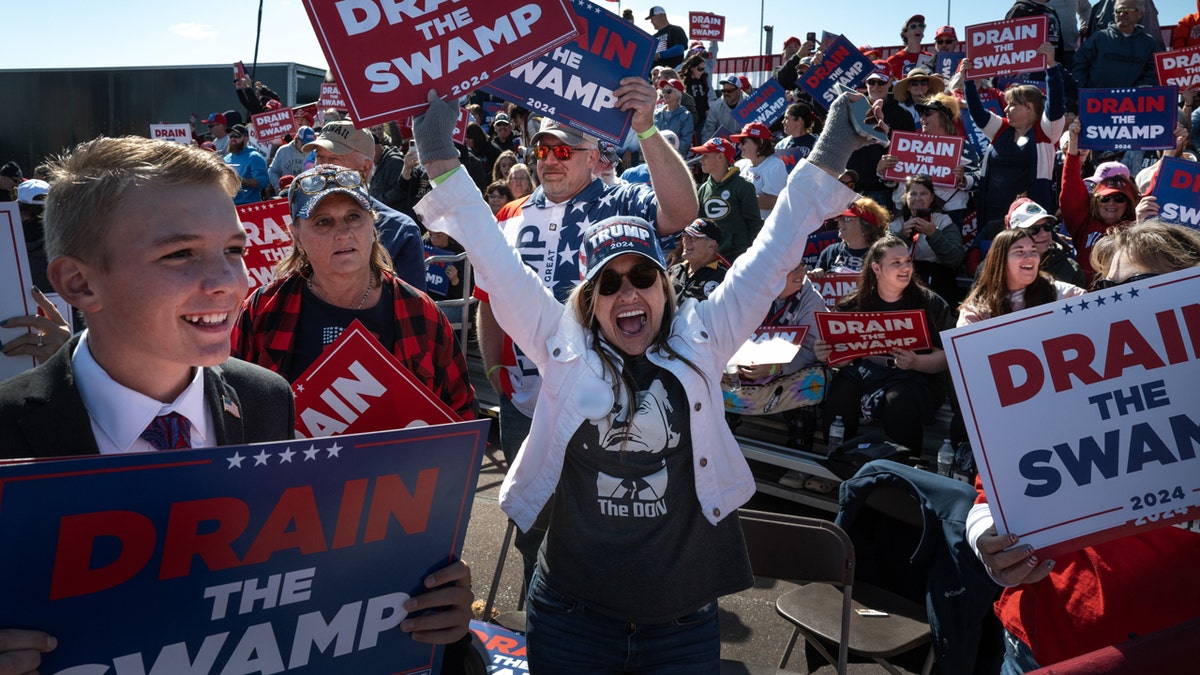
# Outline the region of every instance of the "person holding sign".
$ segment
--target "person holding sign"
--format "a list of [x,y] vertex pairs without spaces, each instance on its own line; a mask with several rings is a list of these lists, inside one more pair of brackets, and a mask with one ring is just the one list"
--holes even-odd
[[1060,195],[1063,222],[1074,243],[1078,257],[1089,284],[1094,280],[1094,271],[1090,263],[1090,254],[1097,241],[1112,229],[1135,221],[1140,194],[1133,182],[1125,175],[1115,173],[1098,182],[1090,192],[1084,182],[1082,175],[1079,143],[1080,121],[1076,120],[1070,125],[1063,148],[1063,162]]
[[[826,399],[826,424],[839,415],[844,420],[846,440],[857,437],[861,414],[869,420],[880,420],[889,439],[919,454],[923,446],[923,428],[945,400],[946,390],[943,374],[948,368],[945,353],[941,347],[940,331],[953,327],[956,315],[945,300],[925,287],[915,275],[910,250],[911,242],[889,233],[871,246],[860,274],[857,288],[838,302],[836,312],[876,312],[900,310],[922,310],[934,348],[920,352],[894,348],[889,356],[866,356],[841,366],[830,384]],[[823,340],[817,340],[814,352],[819,360],[828,363],[833,347]]]
[[448,320],[431,299],[396,276],[374,225],[376,217],[361,173],[334,165],[319,165],[297,176],[289,190],[292,248],[276,268],[275,279],[245,300],[232,333],[233,355],[276,372],[294,382],[353,321],[358,320],[419,380],[463,420],[474,419],[475,395],[468,378],[465,359]]
[[[979,496],[966,519],[967,541],[996,581],[1006,587],[995,610],[1006,630],[1005,674],[1026,672],[1194,619],[1200,612],[1200,587],[1191,573],[1200,567],[1200,533],[1194,523],[1156,529],[1091,546],[1051,559],[1042,559],[1032,547],[1023,544],[1015,534],[998,534],[981,482],[975,483]],[[1097,286],[1106,289],[1167,272],[1200,266],[1200,234],[1192,229],[1150,220],[1107,235],[1098,242],[1092,253],[1092,265],[1103,277]]]
[[912,255],[915,272],[928,287],[949,302],[956,302],[960,298],[957,286],[957,271],[963,262],[964,254],[961,232],[958,227],[942,209],[941,199],[935,194],[932,179],[927,175],[917,175],[906,178],[900,215],[890,223],[889,230],[912,243]]
[[971,59],[964,59],[960,67],[966,78],[966,98],[972,120],[991,142],[981,173],[983,179],[976,192],[976,205],[980,239],[991,240],[1003,227],[1003,221],[1010,205],[1020,194],[1025,194],[1052,213],[1057,207],[1052,183],[1055,160],[1055,146],[1065,126],[1064,90],[1060,69],[1054,68],[1054,46],[1046,41],[1037,50],[1047,61],[1046,77],[1048,97],[1033,85],[1017,85],[1004,90],[1005,118],[994,114],[984,107],[974,80],[970,79]]
[[[718,673],[720,644],[716,598],[749,586],[753,581],[734,510],[754,493],[754,479],[725,421],[720,379],[728,360],[758,323],[783,285],[785,273],[801,261],[807,235],[856,196],[836,180],[852,150],[868,141],[853,130],[846,98],[833,102],[827,127],[809,158],[799,163],[759,237],[705,303],[688,301],[676,311],[655,231],[646,219],[618,215],[590,224],[581,240],[582,277],[565,304],[559,301],[489,220],[487,207],[462,170],[449,140],[455,111],[430,93],[430,112],[416,120],[415,132],[437,186],[417,207],[429,229],[444,229],[464,245],[488,284],[494,314],[544,377],[530,433],[501,487],[501,507],[526,531],[554,494],[549,527],[527,599],[528,653],[531,673],[622,672],[635,660],[644,672]],[[635,114],[635,128],[649,123]]]

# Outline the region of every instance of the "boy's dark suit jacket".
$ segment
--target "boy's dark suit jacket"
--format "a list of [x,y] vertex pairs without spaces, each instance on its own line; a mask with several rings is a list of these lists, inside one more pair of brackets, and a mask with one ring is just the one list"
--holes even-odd
[[[0,459],[54,457],[99,454],[89,416],[75,385],[70,357],[79,340],[76,336],[42,365],[0,383]],[[291,387],[282,377],[264,368],[231,358],[220,366],[205,368],[204,387],[206,401],[212,413],[216,445],[231,445],[289,439],[294,436],[295,414]]]

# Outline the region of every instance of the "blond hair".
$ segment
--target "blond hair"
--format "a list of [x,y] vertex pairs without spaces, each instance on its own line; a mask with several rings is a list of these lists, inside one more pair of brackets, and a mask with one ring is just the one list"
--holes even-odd
[[49,258],[67,255],[90,262],[107,271],[111,263],[111,247],[106,236],[123,200],[133,189],[149,186],[218,185],[232,198],[241,185],[236,173],[212,152],[177,143],[130,136],[115,138],[102,136],[78,145],[72,150],[53,159],[50,166],[53,187],[48,194],[44,216],[46,249]]

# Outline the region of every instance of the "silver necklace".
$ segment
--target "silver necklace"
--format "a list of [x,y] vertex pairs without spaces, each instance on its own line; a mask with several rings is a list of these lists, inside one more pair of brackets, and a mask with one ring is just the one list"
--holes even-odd
[[[356,310],[362,310],[366,300],[373,289],[374,285],[374,274],[370,274],[369,277],[368,284],[355,309]],[[321,297],[322,293],[317,292],[311,279],[306,280],[309,290]]]

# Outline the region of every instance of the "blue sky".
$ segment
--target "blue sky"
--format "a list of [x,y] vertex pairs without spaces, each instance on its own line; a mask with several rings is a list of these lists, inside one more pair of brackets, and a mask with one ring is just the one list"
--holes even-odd
[[[98,3],[93,0],[49,0],[39,4],[41,24],[38,28],[18,20],[7,22],[5,68],[61,68],[211,64],[253,60],[258,3],[254,0],[209,0],[182,2],[175,0],[124,0]],[[932,42],[934,29],[946,23],[948,5],[939,1],[899,3],[889,0],[742,0],[652,0],[634,3],[624,0],[620,3],[598,2],[607,9],[631,8],[643,29],[651,29],[645,18],[651,5],[663,5],[673,23],[686,26],[688,11],[700,11],[726,15],[728,37],[719,50],[722,56],[757,55],[759,48],[760,25],[775,25],[775,50],[779,50],[785,37],[823,30],[845,33],[854,44],[897,45],[899,27],[912,13],[923,12],[927,18],[926,42]],[[300,0],[265,0],[259,62],[292,61],[324,69],[326,63]],[[961,33],[963,26],[1002,18],[1008,2],[950,0],[950,23]],[[1156,0],[1161,23],[1170,24],[1197,9],[1193,0]],[[24,9],[8,8],[11,20],[32,10],[27,3]],[[760,6],[765,18],[760,22]]]

